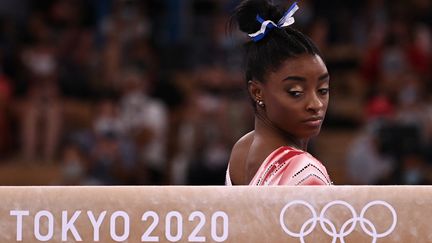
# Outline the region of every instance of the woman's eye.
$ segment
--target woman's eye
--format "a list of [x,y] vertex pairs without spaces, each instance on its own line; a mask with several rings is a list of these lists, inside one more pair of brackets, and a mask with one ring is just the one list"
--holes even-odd
[[327,95],[329,92],[329,88],[321,88],[323,89],[319,89],[318,92],[322,95]]
[[289,95],[295,98],[297,98],[301,96],[303,92],[301,91],[288,91]]

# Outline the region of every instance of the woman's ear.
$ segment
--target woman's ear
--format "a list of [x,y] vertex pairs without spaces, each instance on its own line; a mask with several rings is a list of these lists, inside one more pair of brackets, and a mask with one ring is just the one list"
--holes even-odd
[[250,80],[249,82],[248,80],[248,91],[251,98],[256,102],[263,101],[264,97],[263,96],[262,84],[259,82],[254,80]]

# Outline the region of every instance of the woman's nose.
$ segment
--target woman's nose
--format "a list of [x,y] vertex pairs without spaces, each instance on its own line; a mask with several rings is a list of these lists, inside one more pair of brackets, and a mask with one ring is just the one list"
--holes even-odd
[[308,100],[307,107],[305,108],[309,111],[317,112],[323,108],[324,106],[325,100],[324,102],[323,98],[319,97],[319,95],[315,93],[311,94],[309,99]]

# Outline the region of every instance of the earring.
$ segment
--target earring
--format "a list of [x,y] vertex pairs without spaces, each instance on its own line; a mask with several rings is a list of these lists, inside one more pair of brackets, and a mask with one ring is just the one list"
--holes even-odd
[[262,100],[258,100],[256,101],[257,103],[260,107],[264,107],[265,106],[263,101]]

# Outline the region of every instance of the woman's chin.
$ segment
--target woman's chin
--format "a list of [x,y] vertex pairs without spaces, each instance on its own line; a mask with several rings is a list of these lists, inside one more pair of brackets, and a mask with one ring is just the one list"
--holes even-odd
[[304,131],[303,136],[300,136],[306,139],[308,138],[312,138],[318,136],[321,130],[321,127],[317,128],[314,128],[316,129]]

